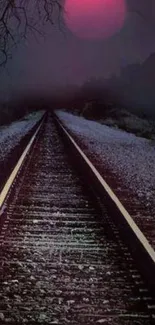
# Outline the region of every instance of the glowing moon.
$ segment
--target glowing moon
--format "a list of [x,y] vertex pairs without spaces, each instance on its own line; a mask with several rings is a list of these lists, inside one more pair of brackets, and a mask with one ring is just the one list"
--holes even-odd
[[126,0],[65,0],[65,4],[64,17],[66,23],[69,29],[79,37],[82,38],[106,38],[111,36],[119,30],[121,29],[124,23],[127,11],[126,6]]

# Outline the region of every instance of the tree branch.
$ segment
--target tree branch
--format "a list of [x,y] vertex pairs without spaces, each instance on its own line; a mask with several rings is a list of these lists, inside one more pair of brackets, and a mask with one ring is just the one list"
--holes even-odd
[[9,56],[10,50],[14,46],[16,46],[19,41],[24,38],[27,39],[29,33],[30,33],[37,37],[37,35],[44,36],[43,30],[43,26],[48,22],[52,25],[54,24],[55,12],[57,9],[59,13],[58,18],[58,22],[60,25],[62,8],[61,0],[4,0],[0,0],[0,52],[2,57],[2,61],[0,62],[0,66],[6,64]]

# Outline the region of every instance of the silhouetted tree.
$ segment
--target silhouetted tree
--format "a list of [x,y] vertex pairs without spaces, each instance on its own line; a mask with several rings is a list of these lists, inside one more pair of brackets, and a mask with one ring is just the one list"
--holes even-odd
[[59,22],[60,22],[62,7],[61,0],[4,0],[0,0],[0,66],[4,65],[7,61],[11,54],[11,50],[13,46],[17,45],[23,38],[27,38],[30,31],[35,37],[38,33],[43,36],[43,25],[48,22],[53,25],[55,17],[57,17]]

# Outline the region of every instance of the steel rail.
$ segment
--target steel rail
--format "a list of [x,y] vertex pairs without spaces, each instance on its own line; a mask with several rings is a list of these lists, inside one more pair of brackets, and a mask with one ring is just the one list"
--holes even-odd
[[119,230],[121,235],[128,245],[134,256],[137,265],[140,271],[151,290],[155,295],[155,251],[149,243],[147,239],[138,226],[137,226],[132,217],[122,204],[119,199],[101,175],[92,163],[73,138],[69,132],[64,126],[61,121],[58,117],[54,111],[54,118],[60,133],[63,135],[63,139],[71,149],[75,159],[74,160],[83,175],[87,180],[87,182],[91,182],[96,193],[100,195],[101,200],[107,200],[107,207],[110,212],[113,219]]
[[3,207],[9,192],[17,175],[19,172],[28,153],[30,150],[39,132],[44,120],[45,116],[45,114],[44,114],[41,119],[38,127],[34,134],[31,138],[29,142],[23,152],[16,165],[8,178],[8,179],[5,184],[0,194],[0,216],[2,213]]

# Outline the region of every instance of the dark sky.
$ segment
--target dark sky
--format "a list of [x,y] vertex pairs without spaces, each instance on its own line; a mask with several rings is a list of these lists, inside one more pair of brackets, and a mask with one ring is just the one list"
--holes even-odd
[[131,63],[143,61],[151,52],[155,51],[155,0],[126,0],[128,11],[125,23],[122,29],[109,39],[105,40],[83,40],[78,38],[74,35],[65,27],[65,34],[59,30],[58,26],[47,26],[46,31],[48,34],[45,41],[40,39],[38,43],[32,37],[27,44],[21,44],[18,49],[14,51],[13,59],[8,63],[7,72],[1,73],[1,80],[3,77],[3,85],[8,95],[12,90],[19,92],[22,90],[44,90],[51,91],[54,87],[65,84],[76,83],[80,84],[92,76],[106,78],[112,74],[119,73],[121,66]]

